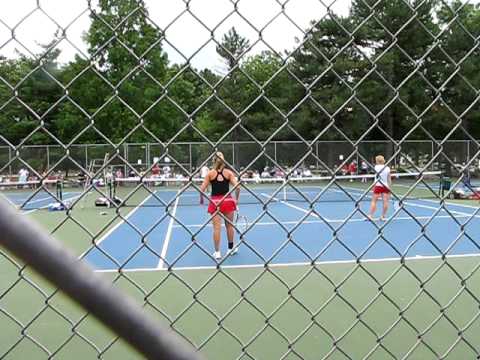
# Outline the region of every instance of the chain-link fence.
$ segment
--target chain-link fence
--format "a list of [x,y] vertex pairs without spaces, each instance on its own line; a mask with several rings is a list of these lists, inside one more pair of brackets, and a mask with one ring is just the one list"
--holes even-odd
[[[340,159],[354,152],[355,146],[346,141],[313,141],[311,146],[300,141],[272,141],[267,144],[266,152],[272,160],[267,158],[257,162],[249,168],[260,170],[267,166],[273,166],[279,164],[286,168],[293,168],[309,148],[312,147],[313,155],[304,160],[303,165],[321,171],[323,164],[334,170],[342,161]],[[412,164],[419,168],[424,167],[437,153],[436,149],[440,140],[435,141],[427,140],[406,140],[401,142],[401,149],[392,164],[395,168],[404,166],[408,167]],[[165,149],[163,145],[146,143],[123,144],[119,149],[125,162],[131,166],[140,169],[147,169],[156,162],[161,162]],[[57,169],[63,172],[67,178],[71,172],[78,173],[77,163],[86,169],[94,160],[103,161],[106,154],[110,152],[110,147],[106,144],[72,144],[70,148],[70,156],[75,162],[67,162]],[[211,151],[210,144],[203,142],[182,142],[169,145],[169,152],[190,173],[194,172],[208,157]],[[63,151],[62,147],[58,145],[27,145],[22,148],[22,158],[39,171],[50,171],[51,167],[57,164]],[[244,170],[262,149],[257,142],[223,142],[221,148],[234,168]],[[444,143],[444,151],[449,154],[453,162],[459,165],[468,163],[477,152],[477,141],[463,140],[451,140]],[[369,140],[360,142],[358,149],[359,154],[354,158],[357,163],[363,158],[371,162],[377,154],[383,153],[397,142]],[[12,163],[16,156],[10,147],[0,147],[0,155],[5,163]],[[12,177],[18,173],[23,164],[17,164],[4,168],[3,175]],[[112,166],[122,166],[125,170],[127,166],[121,161],[113,161]],[[431,170],[439,170],[439,164],[430,164]],[[474,161],[473,165],[478,167],[478,161]]]
[[[479,316],[480,184],[479,70],[480,7],[476,2],[415,0],[287,1],[111,0],[62,2],[50,0],[34,0],[5,4],[0,16],[0,197],[8,203],[1,212],[0,289],[0,359],[81,359],[190,358],[189,348],[155,325],[164,324],[208,359],[455,359],[480,358]],[[85,261],[113,285],[113,290],[81,263]],[[56,242],[43,235],[31,222],[52,234]],[[229,181],[228,194],[217,185]],[[128,295],[136,300],[137,306],[123,298]]]

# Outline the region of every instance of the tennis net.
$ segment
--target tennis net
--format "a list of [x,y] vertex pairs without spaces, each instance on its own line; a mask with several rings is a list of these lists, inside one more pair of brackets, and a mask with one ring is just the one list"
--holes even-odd
[[[348,202],[371,201],[371,189],[376,175],[364,175],[342,176],[336,176],[278,178],[242,178],[239,182],[241,204],[265,204],[282,201],[314,203],[329,202]],[[200,197],[200,186],[203,179],[167,178],[137,178],[119,178],[112,180],[109,184],[111,189],[109,193],[121,200],[122,206],[170,206],[174,204],[181,205],[198,205]],[[400,173],[392,174],[392,191],[395,197],[406,199],[430,199],[439,197],[441,178],[441,172],[425,172],[421,173]],[[231,187],[231,194],[234,195],[235,191]]]

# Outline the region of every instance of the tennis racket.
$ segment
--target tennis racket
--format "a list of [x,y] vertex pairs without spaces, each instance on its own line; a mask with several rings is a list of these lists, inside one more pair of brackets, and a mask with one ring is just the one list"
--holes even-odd
[[398,200],[392,197],[392,199],[394,211],[398,211],[400,208],[400,204]]
[[235,214],[234,222],[235,226],[239,232],[240,231],[243,235],[247,230],[249,225],[248,223],[248,219],[245,215],[241,215],[239,211],[237,210]]

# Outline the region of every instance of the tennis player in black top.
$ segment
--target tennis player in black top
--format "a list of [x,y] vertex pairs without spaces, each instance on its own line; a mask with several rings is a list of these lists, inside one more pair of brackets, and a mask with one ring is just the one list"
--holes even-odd
[[234,220],[234,214],[237,209],[237,204],[241,188],[237,187],[235,191],[235,200],[229,193],[230,185],[237,186],[237,180],[233,172],[225,168],[224,156],[221,152],[217,152],[213,160],[213,167],[205,177],[201,187],[200,203],[203,204],[204,198],[203,194],[210,184],[211,190],[210,202],[208,208],[208,213],[212,215],[213,231],[213,238],[215,250],[214,255],[215,259],[221,259],[220,243],[221,239],[221,227],[222,217],[220,213],[226,218],[225,223],[228,241],[228,254],[234,254],[238,251],[234,247],[234,228],[232,224]]

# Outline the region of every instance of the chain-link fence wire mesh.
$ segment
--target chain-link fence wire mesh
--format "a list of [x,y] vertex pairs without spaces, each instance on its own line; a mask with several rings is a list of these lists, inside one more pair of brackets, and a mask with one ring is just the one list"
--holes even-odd
[[[279,163],[286,168],[294,167],[300,157],[305,154],[306,149],[312,148],[313,155],[304,160],[303,166],[311,167],[321,173],[324,166],[333,169],[338,165],[341,158],[355,151],[355,146],[346,141],[318,140],[312,146],[300,141],[272,141],[265,145],[265,151],[273,161],[266,158],[256,159],[256,163],[249,168],[260,170],[275,163]],[[141,143],[134,144],[126,143],[119,148],[123,159],[115,159],[111,165],[125,168],[124,162],[140,169],[146,169],[156,161],[161,163],[164,159],[165,146],[161,144]],[[438,141],[428,140],[404,140],[401,145],[401,150],[394,160],[395,167],[400,166],[410,167],[411,162],[419,169],[430,161],[438,151]],[[65,161],[58,170],[68,176],[69,171],[78,172],[77,163],[86,169],[95,159],[100,165],[109,149],[107,144],[72,144],[69,148],[72,162]],[[171,143],[168,150],[172,157],[178,160],[190,173],[201,165],[211,152],[209,144],[200,142]],[[49,171],[51,166],[55,165],[62,156],[63,148],[58,145],[25,145],[23,148],[25,153],[22,157],[29,159],[29,163],[40,171]],[[263,148],[260,144],[250,141],[222,142],[222,150],[232,158],[228,161],[237,169],[245,168]],[[450,140],[445,143],[445,152],[450,153],[453,161],[458,164],[463,164],[469,161],[478,151],[478,142],[467,140]],[[386,152],[392,145],[390,141],[367,140],[361,142],[358,147],[358,154],[355,159],[358,163],[363,158],[371,162],[377,154]],[[10,147],[1,147],[0,154],[4,163],[8,163],[15,158],[15,153]],[[4,174],[11,176],[17,174],[22,164],[4,169]],[[429,164],[431,170],[439,170],[438,162]],[[473,163],[478,166],[478,160]]]
[[[149,358],[194,359],[200,359],[199,355],[185,343],[173,336],[170,332],[151,321],[138,305],[133,303],[122,294],[114,290],[107,281],[96,276],[89,267],[79,262],[76,256],[61,246],[47,235],[41,229],[25,219],[17,216],[3,201],[0,205],[2,210],[0,221],[3,230],[1,240],[2,245],[28,264],[40,274],[64,291],[78,303],[90,312],[124,339],[143,355]],[[133,326],[136,331],[130,331]]]
[[[109,280],[141,302],[153,319],[169,323],[172,329],[210,358],[260,359],[361,358],[478,358],[478,258],[451,256],[458,243],[466,240],[471,246],[465,255],[479,252],[476,203],[467,211],[454,210],[445,202],[468,169],[478,167],[478,62],[479,10],[476,3],[435,1],[355,1],[339,15],[339,2],[270,1],[266,7],[270,12],[259,22],[260,11],[248,12],[248,0],[223,1],[213,22],[202,17],[212,5],[197,1],[180,1],[159,5],[173,9],[175,15],[161,22],[148,12],[145,1],[121,0],[84,1],[76,16],[66,23],[51,1],[37,0],[18,16],[0,15],[2,66],[0,76],[0,175],[9,177],[25,167],[35,179],[70,177],[70,173],[100,180],[110,168],[122,168],[123,174],[144,179],[152,172],[156,158],[188,179],[177,195],[160,205],[146,226],[139,225],[131,209],[116,205],[101,214],[91,205],[96,196],[110,197],[106,188],[93,181],[80,182],[66,212],[50,214],[39,210],[21,216],[31,216],[85,259],[93,253],[108,259]],[[1,358],[132,358],[137,356],[87,314],[78,309],[10,253],[1,250],[2,282],[0,292]],[[297,169],[309,167],[331,177],[327,187],[348,192],[335,175],[351,161],[372,163],[376,154],[384,154],[390,167],[411,171],[447,169],[454,178],[451,190],[441,195],[421,176],[393,196],[400,201],[420,186],[437,195],[437,201],[419,205],[434,211],[422,215],[422,221],[403,203],[385,223],[368,222],[376,232],[361,251],[344,239],[345,232],[356,232],[348,222],[357,216],[368,216],[360,202],[373,187],[371,183],[352,199],[352,207],[336,225],[310,201],[290,226],[274,208],[274,197],[284,188],[301,193],[300,185],[290,179]],[[210,231],[210,217],[194,218],[194,227],[178,214],[177,199],[188,190],[199,194],[198,169],[210,164],[216,151],[223,151],[227,165],[241,178],[247,171],[275,167],[283,180],[267,199],[255,194],[247,182],[240,182],[241,191],[257,197],[261,206],[245,228],[234,227],[242,247],[256,256],[256,266],[228,268],[228,258],[214,260],[207,244],[199,240],[203,231]],[[326,226],[330,240],[310,251],[303,247],[300,234],[312,217]],[[167,257],[166,248],[155,245],[156,230],[176,227],[188,241],[175,256]],[[103,247],[101,242],[122,225],[130,230],[118,240],[139,239],[131,251],[121,258]],[[26,24],[36,18],[56,30],[54,39],[38,53],[32,40],[35,28],[25,37]],[[399,213],[417,225],[403,249],[390,238],[389,227]],[[192,66],[193,58],[211,46],[227,64],[220,74]],[[279,236],[279,244],[269,255],[261,250],[262,244],[250,242],[248,237],[267,220],[281,231],[263,236],[265,242]],[[273,46],[267,31],[278,22],[299,38],[288,52]],[[159,195],[141,180],[123,194],[124,200],[141,204]],[[195,25],[190,32],[207,32],[204,40],[190,52],[177,39],[185,22]],[[440,247],[431,232],[440,216],[453,223],[448,232],[449,246]],[[380,243],[396,253],[389,262],[368,262],[368,250]],[[89,44],[86,52],[71,38],[70,32],[83,17],[91,21],[83,40]],[[305,260],[295,266],[276,267],[285,248],[293,247]],[[214,262],[215,266],[179,269],[192,251]],[[56,65],[60,44],[74,49],[78,57],[62,67]],[[430,260],[411,259],[409,251],[422,241],[429,245]],[[324,263],[335,245],[340,245],[350,261],[332,264]],[[218,30],[233,19],[247,28],[248,40],[232,29],[225,35]],[[146,253],[156,261],[145,268],[129,266]],[[312,17],[308,25],[298,24],[298,9]],[[44,190],[59,203],[65,202],[40,183],[36,193]],[[167,61],[166,51],[180,59],[176,64]],[[13,47],[20,51],[12,57],[8,52]]]

